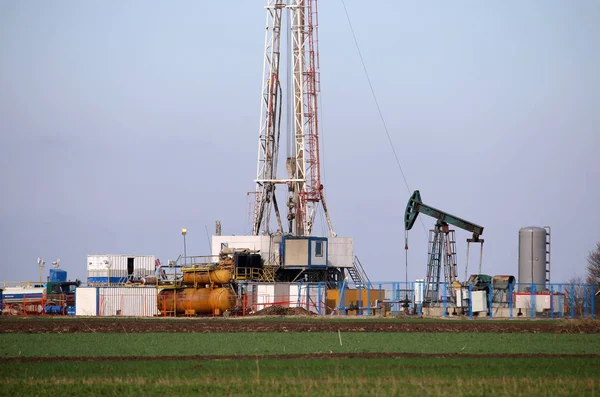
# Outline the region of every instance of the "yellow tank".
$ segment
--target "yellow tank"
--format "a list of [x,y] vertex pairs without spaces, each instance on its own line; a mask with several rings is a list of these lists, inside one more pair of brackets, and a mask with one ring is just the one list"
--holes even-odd
[[232,278],[231,272],[227,270],[218,269],[220,270],[202,271],[195,270],[193,271],[184,271],[183,276],[183,280],[184,284],[188,285],[201,284],[226,284],[230,282]]
[[175,290],[167,289],[160,291],[157,297],[157,302],[158,310],[162,312],[173,312],[173,308],[175,307],[176,314],[209,314],[220,315],[224,312],[233,309],[236,303],[236,297],[229,289],[223,288],[217,288],[213,289],[205,288],[185,288]]

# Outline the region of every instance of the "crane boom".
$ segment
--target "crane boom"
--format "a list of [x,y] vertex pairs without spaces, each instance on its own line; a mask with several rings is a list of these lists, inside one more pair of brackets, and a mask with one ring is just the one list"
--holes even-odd
[[427,205],[422,202],[420,193],[417,189],[412,195],[408,202],[405,213],[405,229],[410,230],[413,226],[419,213],[425,214],[437,219],[438,221],[450,224],[473,233],[473,240],[476,242],[483,232],[483,227]]

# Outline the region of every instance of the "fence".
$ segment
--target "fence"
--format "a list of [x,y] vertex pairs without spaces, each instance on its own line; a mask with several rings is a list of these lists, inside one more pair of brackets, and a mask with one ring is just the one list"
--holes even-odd
[[[207,313],[217,315],[236,310],[241,316],[277,305],[286,308],[300,308],[318,315],[347,315],[393,317],[402,316],[460,317],[467,318],[595,318],[600,312],[600,285],[559,283],[545,284],[534,284],[485,282],[471,283],[465,286],[440,283],[439,288],[427,287],[424,282],[375,282],[360,286],[344,281],[332,289],[325,283],[253,283],[241,284],[238,297],[232,290],[219,289],[200,291],[207,296],[182,299],[176,295],[161,296],[163,311],[157,299],[160,290],[154,287],[137,287],[77,288],[75,304],[71,295],[59,295],[19,296],[5,299],[3,313],[26,315],[71,315],[75,305],[77,315],[100,316],[159,316],[172,315],[166,311],[181,306],[177,311],[192,315]],[[169,302],[173,302],[171,309],[167,309]]]
[[[342,314],[393,316],[405,315],[452,316],[503,318],[593,318],[600,313],[600,296],[595,295],[600,289],[600,285],[558,283],[546,284],[498,283],[470,284],[466,286],[455,286],[444,283],[439,283],[439,289],[427,287],[424,282],[412,282],[372,283],[364,287],[348,285],[343,281],[338,287],[339,299],[330,301],[336,304],[335,309],[328,304],[327,311]],[[439,291],[439,295],[431,296],[430,290]]]
[[[316,314],[325,315],[333,314],[342,315],[375,316],[393,317],[402,316],[421,316],[442,317],[461,316],[465,318],[593,318],[600,313],[600,296],[595,295],[600,289],[600,285],[558,283],[538,285],[509,282],[495,283],[478,283],[462,286],[439,283],[439,289],[426,288],[425,282],[375,282],[362,286],[344,282],[339,283],[336,289],[326,289],[325,283],[314,283],[310,285],[288,285],[289,290],[281,291],[282,286],[277,284],[261,285],[247,292],[243,297],[243,313],[256,312],[271,306],[294,307],[301,307]],[[432,296],[431,289],[440,293],[436,297]]]

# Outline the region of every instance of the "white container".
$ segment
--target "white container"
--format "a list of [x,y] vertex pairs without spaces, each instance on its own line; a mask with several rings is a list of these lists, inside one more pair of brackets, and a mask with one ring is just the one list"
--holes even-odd
[[158,315],[157,302],[157,297],[158,289],[154,287],[102,287],[98,289],[98,316],[121,316],[152,317]]
[[289,300],[290,283],[276,283],[274,287],[274,299],[276,304],[280,305],[284,307],[290,307]]
[[483,312],[488,310],[488,304],[487,295],[486,291],[472,291],[471,293],[472,305],[472,312]]
[[291,284],[289,287],[289,307],[301,307],[311,312],[318,313],[318,307],[325,302],[326,287],[322,283],[319,291],[318,283],[300,283],[298,284]]
[[111,283],[122,283],[126,281],[130,275],[137,279],[145,276],[154,275],[157,263],[155,255],[135,255],[96,254],[87,256],[87,262],[88,284],[107,284],[109,276]]
[[328,266],[345,268],[354,267],[354,262],[353,239],[350,237],[335,237],[331,238],[328,238]]
[[279,244],[272,241],[274,239],[270,236],[251,236],[238,235],[234,236],[212,236],[212,261],[218,261],[218,256],[222,249],[226,248],[239,250],[246,249],[259,252],[264,263],[268,263],[274,257],[279,257]]
[[275,284],[256,284],[256,295],[254,300],[255,304],[255,310],[261,310],[267,307],[271,306],[275,304]]
[[517,293],[515,296],[515,307],[518,309],[530,309],[535,303],[535,311],[540,313],[552,309],[553,312],[558,313],[564,306],[564,294],[552,294],[553,300],[551,305],[551,301],[550,294],[535,294],[531,295],[528,293]]
[[98,289],[91,287],[78,287],[75,291],[75,296],[76,316],[98,316]]

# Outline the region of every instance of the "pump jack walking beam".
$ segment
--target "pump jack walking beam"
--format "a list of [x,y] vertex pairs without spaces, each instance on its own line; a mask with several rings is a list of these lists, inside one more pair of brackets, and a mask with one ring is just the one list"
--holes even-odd
[[424,204],[421,199],[420,193],[417,189],[412,195],[407,204],[405,215],[405,229],[410,230],[413,226],[419,213],[425,214],[437,219],[441,222],[453,225],[459,228],[469,231],[473,233],[473,237],[471,242],[479,242],[479,236],[481,236],[484,228],[471,222],[462,219],[458,217]]

